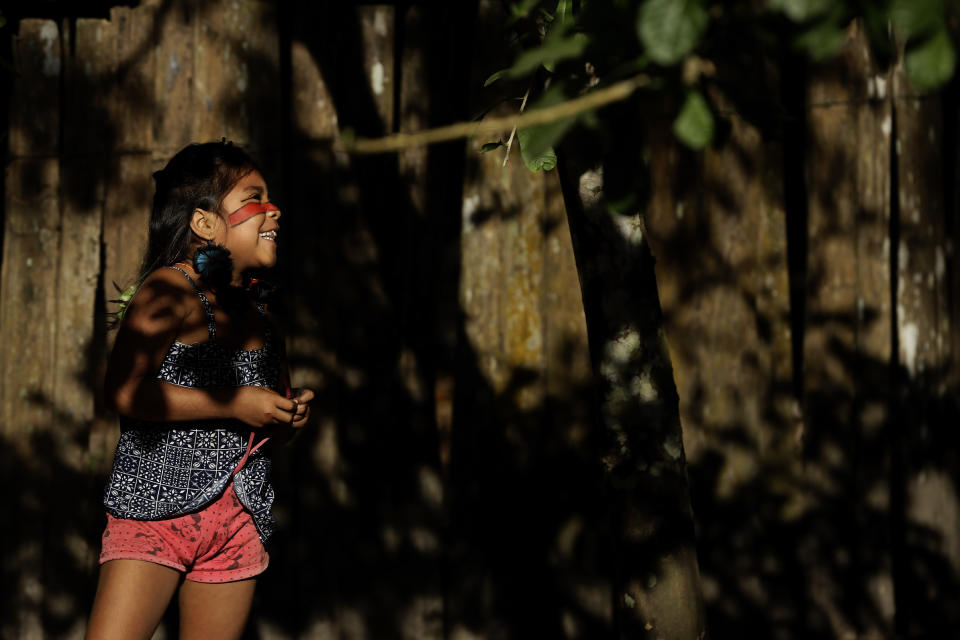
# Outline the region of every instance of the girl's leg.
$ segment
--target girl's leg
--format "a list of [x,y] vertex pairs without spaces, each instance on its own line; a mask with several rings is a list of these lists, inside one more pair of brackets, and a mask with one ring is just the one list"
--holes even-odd
[[242,635],[252,603],[256,580],[251,579],[222,583],[203,583],[185,579],[179,591],[180,640],[236,640]]
[[86,635],[86,640],[149,640],[159,623],[181,579],[181,573],[169,567],[145,561],[125,559],[107,561],[101,567],[98,585]]

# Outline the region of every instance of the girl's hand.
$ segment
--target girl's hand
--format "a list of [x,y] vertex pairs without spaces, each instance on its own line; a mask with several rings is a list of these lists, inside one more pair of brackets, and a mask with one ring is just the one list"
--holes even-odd
[[291,423],[292,427],[299,428],[305,425],[310,415],[310,410],[309,403],[316,396],[312,390],[305,388],[296,388],[291,390],[292,395],[292,399],[296,404],[295,411]]
[[295,401],[264,387],[250,386],[238,387],[230,405],[233,411],[233,417],[252,427],[257,428],[280,424],[290,424],[296,417],[295,412],[298,408]]

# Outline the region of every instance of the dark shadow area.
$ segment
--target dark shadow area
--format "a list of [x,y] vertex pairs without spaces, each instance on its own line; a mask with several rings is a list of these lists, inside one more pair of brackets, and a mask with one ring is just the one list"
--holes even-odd
[[[280,528],[273,574],[265,576],[256,615],[293,636],[317,626],[374,637],[441,637],[467,632],[506,638],[561,634],[562,624],[575,625],[579,637],[594,637],[605,628],[604,605],[584,611],[577,585],[596,586],[603,548],[596,519],[606,508],[597,497],[597,466],[589,455],[556,439],[568,420],[578,419],[586,390],[573,390],[533,410],[520,411],[513,401],[517,390],[544,384],[541,371],[514,371],[506,389],[495,391],[482,373],[467,340],[457,299],[459,286],[462,185],[471,165],[462,142],[429,148],[424,183],[417,184],[395,155],[343,157],[289,122],[285,134],[286,197],[301,214],[288,220],[294,244],[281,265],[289,283],[304,272],[310,284],[289,292],[287,315],[291,340],[319,346],[317,356],[293,349],[293,365],[319,372],[323,383],[314,411],[327,425],[304,435],[296,449],[285,452],[278,483],[296,496],[288,508],[289,528]],[[364,62],[364,25],[356,8],[330,3],[299,3],[283,7],[284,38],[304,44],[323,78],[340,127],[370,138],[390,131],[377,110],[386,97],[372,92]],[[407,12],[422,6],[397,2],[393,7],[394,59],[407,48],[423,55],[427,110],[419,114],[427,127],[469,118],[471,43],[501,26],[477,21],[475,3],[453,3],[424,10],[418,29],[407,29]],[[438,433],[438,381],[449,376],[455,381],[452,435]],[[422,206],[411,200],[416,187],[426,194]],[[327,468],[321,460],[336,451]],[[391,82],[418,81],[397,76]],[[394,107],[394,123],[403,115]]]
[[[464,219],[464,183],[480,173],[463,142],[428,149],[421,178],[395,155],[346,157],[291,117],[298,94],[290,48],[301,44],[323,78],[339,129],[372,138],[399,128],[404,50],[423,54],[424,127],[449,124],[485,111],[476,82],[506,64],[474,46],[485,39],[503,54],[502,23],[497,15],[479,15],[478,1],[431,4],[395,2],[372,27],[360,18],[372,5],[305,1],[276,3],[279,60],[252,52],[243,59],[252,77],[267,78],[248,111],[235,104],[224,115],[224,127],[253,122],[252,144],[284,208],[280,278],[284,290],[276,314],[287,335],[292,367],[318,386],[312,427],[274,457],[279,529],[270,544],[271,568],[261,579],[247,636],[393,638],[606,638],[630,624],[610,618],[620,571],[656,575],[652,561],[696,537],[711,638],[831,639],[878,629],[883,637],[937,638],[960,623],[955,607],[960,585],[942,530],[911,516],[912,502],[930,476],[960,494],[955,363],[914,376],[899,359],[897,331],[891,335],[891,360],[868,357],[850,340],[886,318],[897,326],[896,310],[867,307],[824,312],[812,307],[809,296],[831,276],[809,261],[808,214],[812,203],[831,211],[831,183],[809,192],[806,175],[810,143],[804,89],[809,69],[783,47],[721,40],[712,44],[737,59],[715,79],[733,111],[757,129],[764,144],[779,145],[777,192],[786,212],[790,307],[784,318],[761,304],[748,278],[778,264],[772,256],[747,265],[715,245],[715,228],[740,216],[738,185],[705,176],[702,156],[681,150],[672,169],[674,198],[696,203],[686,221],[654,244],[659,278],[668,268],[679,271],[674,305],[661,319],[652,253],[643,249],[624,278],[634,299],[605,301],[603,287],[584,292],[588,311],[608,305],[613,316],[681,329],[669,336],[674,354],[713,372],[703,335],[682,331],[682,312],[697,311],[705,293],[717,292],[749,314],[743,334],[757,337],[749,348],[735,337],[708,346],[762,382],[751,396],[719,375],[678,391],[691,401],[687,427],[705,439],[697,459],[687,468],[697,531],[672,494],[615,491],[603,471],[598,389],[586,383],[547,393],[548,371],[512,367],[502,389],[491,384],[467,333],[460,292],[464,224],[483,230],[520,214],[499,200]],[[13,491],[0,578],[11,594],[2,604],[2,635],[16,638],[33,615],[51,638],[76,633],[90,608],[95,586],[95,554],[104,519],[99,504],[106,466],[88,456],[90,428],[50,397],[32,394],[23,403],[49,409],[50,423],[17,426],[18,436],[0,439],[2,478]],[[69,46],[62,54],[64,74],[56,107],[64,115],[58,141],[60,209],[79,215],[104,207],[104,189],[124,179],[113,151],[122,141],[108,100],[84,98],[120,92],[130,114],[151,114],[158,108],[154,94],[124,83],[125,74],[151,54],[147,45],[109,74],[79,75]],[[600,116],[650,125],[643,132],[590,142],[609,151],[605,165],[612,184],[646,202],[653,196],[644,150],[659,143],[651,129],[669,133],[668,108],[639,99]],[[957,81],[944,94],[943,188],[949,238],[956,234]],[[103,308],[114,292],[102,273],[95,292],[97,316],[77,380],[97,394],[108,341]],[[369,33],[380,33],[390,61],[392,120],[380,116],[386,97],[372,90],[366,60]],[[641,545],[617,543],[625,513],[650,509],[677,523]],[[106,17],[114,3],[38,2],[29,7],[29,17]],[[745,175],[761,179],[755,149],[739,147],[729,122],[722,140]],[[779,326],[791,328],[789,376],[773,376],[769,361]],[[704,405],[711,392],[760,416],[717,423]],[[677,396],[669,391],[662,406],[625,411],[622,418],[641,427],[676,411]],[[176,11],[187,25],[207,15],[170,0],[157,4],[156,25]],[[639,430],[631,445],[652,459],[662,455],[662,434]],[[27,169],[3,196],[41,192],[43,176]],[[0,33],[5,52],[25,8],[18,6]],[[600,224],[595,249],[617,236],[612,215]],[[541,389],[542,403],[521,410],[515,398],[529,389]],[[579,345],[571,335],[556,368],[572,366]],[[846,157],[823,158],[838,179],[848,169]],[[862,225],[888,224],[877,211],[857,211]],[[810,359],[804,340],[824,335],[823,352]],[[894,204],[889,239],[897,246],[899,210]],[[168,637],[176,636],[175,606],[163,623]],[[876,603],[892,601],[896,590],[896,622]],[[846,233],[828,224],[817,240]],[[642,342],[653,349],[660,337],[652,330]],[[228,38],[233,51],[243,51],[241,35]],[[419,23],[408,21],[411,11],[425,8]],[[97,403],[97,420],[114,419]],[[567,437],[586,424],[585,437]],[[442,413],[452,406],[452,427]]]
[[[952,602],[960,592],[952,533],[959,467],[955,458],[956,380],[954,359],[918,372],[902,361],[897,303],[882,308],[851,299],[848,306],[827,311],[816,296],[836,282],[845,265],[813,261],[830,242],[848,242],[853,261],[858,240],[835,197],[855,169],[849,157],[812,143],[805,91],[811,77],[791,52],[769,52],[755,59],[779,64],[781,105],[757,118],[736,99],[746,91],[737,84],[725,84],[723,94],[738,103],[735,112],[760,133],[762,146],[737,150],[738,140],[728,137],[720,148],[785,211],[787,253],[785,261],[766,265],[762,254],[741,261],[732,257],[723,215],[738,216],[738,183],[703,177],[724,173],[682,149],[668,156],[675,201],[689,205],[668,234],[654,231],[658,276],[676,283],[665,321],[673,352],[680,355],[697,386],[680,390],[687,403],[685,435],[696,440],[698,456],[688,465],[711,638],[837,638],[845,636],[931,638],[950,636],[957,623]],[[941,97],[945,116],[942,167],[948,174],[903,164],[892,144],[889,174],[890,215],[861,206],[852,213],[860,233],[885,236],[893,250],[883,256],[861,256],[885,264],[887,291],[895,301],[903,300],[905,248],[902,224],[916,237],[919,227],[899,207],[902,186],[897,179],[910,171],[947,206],[928,215],[945,217],[948,239],[955,235],[956,82]],[[775,316],[757,301],[756,273],[785,266],[789,275],[789,317]],[[792,376],[778,377],[771,326],[791,328]],[[869,355],[876,326],[887,327],[888,360]],[[782,175],[770,184],[756,158],[782,158]],[[718,313],[747,310],[742,330],[729,330]],[[809,186],[810,157],[827,166],[817,172],[832,178]],[[821,211],[816,237],[808,239],[808,212],[814,203]],[[717,75],[755,83],[764,69]],[[856,75],[840,67],[833,75],[837,83],[856,86]],[[707,402],[722,396],[728,411],[721,420]],[[953,297],[955,266],[948,259],[946,295]],[[894,107],[913,118],[919,109],[906,100]],[[745,373],[758,384],[752,391],[735,377]],[[749,59],[730,49],[733,61]],[[718,297],[726,306],[709,306]]]

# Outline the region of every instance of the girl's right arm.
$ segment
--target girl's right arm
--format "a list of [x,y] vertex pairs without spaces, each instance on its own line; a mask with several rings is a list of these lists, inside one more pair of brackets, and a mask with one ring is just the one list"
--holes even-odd
[[196,302],[196,294],[189,283],[177,271],[160,268],[148,277],[130,302],[118,331],[107,369],[104,387],[104,398],[108,407],[123,415],[142,420],[157,421],[178,421],[200,419],[237,419],[253,427],[291,422],[296,405],[294,401],[263,387],[245,386],[233,388],[199,389],[182,387],[159,380],[155,376],[167,351],[178,335],[184,335],[198,324],[206,328],[206,319]]

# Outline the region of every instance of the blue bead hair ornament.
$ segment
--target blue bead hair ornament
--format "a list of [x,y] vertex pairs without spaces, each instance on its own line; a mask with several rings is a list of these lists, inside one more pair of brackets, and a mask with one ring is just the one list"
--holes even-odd
[[197,249],[193,259],[194,269],[211,288],[215,290],[229,285],[232,278],[232,261],[229,250],[221,244],[210,242]]

